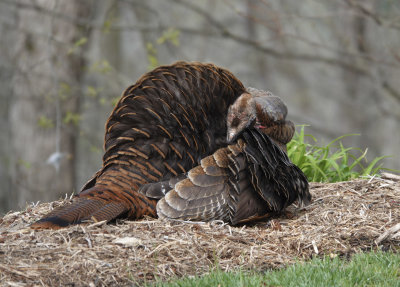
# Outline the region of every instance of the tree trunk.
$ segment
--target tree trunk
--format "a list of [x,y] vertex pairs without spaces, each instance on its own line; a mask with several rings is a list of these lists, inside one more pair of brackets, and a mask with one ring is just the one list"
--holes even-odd
[[[4,169],[11,173],[11,182],[1,186],[3,196],[1,210],[24,208],[26,202],[54,200],[67,193],[72,194],[74,183],[74,153],[77,127],[80,86],[83,64],[82,54],[75,43],[84,36],[81,29],[77,29],[74,19],[83,19],[88,16],[87,1],[63,1],[51,0],[32,2],[27,0],[17,2],[13,10],[10,3],[8,9],[14,13],[9,17],[15,26],[11,29],[2,31],[1,39],[6,35],[13,43],[7,52],[13,75],[8,84],[10,94],[1,99],[7,100],[8,112],[2,115],[8,123],[9,133],[1,140],[6,142],[6,147],[2,147],[2,154],[6,156],[8,166]],[[55,155],[61,155],[61,159],[57,161]]]

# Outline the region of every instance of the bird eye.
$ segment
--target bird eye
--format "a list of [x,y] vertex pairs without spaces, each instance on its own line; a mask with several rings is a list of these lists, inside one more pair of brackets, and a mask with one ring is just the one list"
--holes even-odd
[[237,117],[235,117],[232,121],[231,126],[233,127],[237,127],[240,123],[240,119]]

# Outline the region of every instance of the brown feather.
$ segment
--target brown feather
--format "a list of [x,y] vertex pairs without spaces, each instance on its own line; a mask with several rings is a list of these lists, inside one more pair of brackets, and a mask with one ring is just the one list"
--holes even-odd
[[186,220],[198,220],[205,221],[213,219],[221,219],[232,224],[239,224],[268,217],[273,214],[281,211],[297,199],[307,204],[311,198],[308,189],[307,179],[298,167],[291,163],[286,154],[286,143],[292,138],[294,131],[294,126],[292,122],[286,121],[287,109],[283,102],[278,98],[267,92],[249,89],[252,94],[243,93],[229,109],[227,114],[228,128],[228,139],[235,139],[234,143],[219,149],[209,156],[202,160],[200,165],[190,170],[187,174],[187,178],[175,184],[174,188],[156,204],[159,217]]
[[[242,84],[229,72],[210,64],[178,62],[172,65],[160,67],[144,75],[132,86],[126,89],[107,122],[105,138],[103,166],[83,188],[70,204],[57,209],[32,225],[32,228],[58,228],[90,219],[109,221],[118,217],[138,218],[148,215],[179,219],[203,221],[221,219],[234,225],[281,211],[297,199],[306,203],[311,199],[306,178],[300,170],[288,160],[286,153],[286,144],[293,137],[294,124],[286,120],[287,108],[281,100],[270,93],[253,89],[245,90]],[[227,135],[232,144],[227,146]]]
[[[301,171],[289,161],[286,155],[268,136],[263,134],[258,130],[245,130],[237,143],[220,149],[214,153],[221,157],[220,161],[228,162],[228,166],[222,168],[217,165],[217,161],[211,160],[206,160],[200,165],[189,171],[186,179],[178,182],[157,205],[157,210],[159,217],[184,220],[196,220],[205,221],[213,219],[221,219],[232,224],[237,224],[261,218],[269,214],[280,212],[297,199],[306,201],[310,199],[307,180]],[[204,173],[204,169],[211,169],[216,167],[224,172],[217,175]]]
[[[200,159],[211,154],[226,144],[226,113],[228,108],[245,89],[239,80],[228,71],[211,64],[178,62],[172,65],[159,67],[143,76],[133,85],[126,89],[107,121],[104,147],[103,166],[83,188],[70,205],[55,210],[34,224],[31,228],[55,228],[81,222],[93,216],[97,220],[110,220],[121,216],[133,219],[147,215],[156,216],[156,201],[166,193],[161,191],[170,187],[169,178],[179,177],[181,173],[192,168],[200,163]],[[196,183],[204,181],[202,174],[194,174]],[[146,185],[153,182],[164,182],[156,186]],[[139,192],[141,186],[145,187]]]

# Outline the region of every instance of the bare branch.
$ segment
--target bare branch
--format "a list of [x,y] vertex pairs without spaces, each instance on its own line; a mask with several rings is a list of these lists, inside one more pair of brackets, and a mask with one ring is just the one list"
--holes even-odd
[[377,25],[382,26],[386,24],[389,24],[385,26],[387,26],[394,29],[400,30],[400,26],[390,22],[384,21],[375,13],[355,0],[344,0],[349,6],[355,9],[361,13],[364,16],[373,20]]
[[289,51],[280,51],[264,46],[257,41],[252,40],[235,34],[231,32],[215,19],[211,17],[209,13],[201,8],[183,0],[172,0],[175,2],[179,3],[184,6],[201,15],[212,25],[219,30],[220,35],[223,37],[228,38],[244,45],[250,46],[259,51],[279,59],[290,60],[294,60],[312,62],[318,62],[340,67],[352,72],[365,76],[371,77],[368,71],[360,67],[356,67],[354,64],[346,62],[336,58],[331,58],[310,54],[293,53]]
[[382,86],[386,92],[394,98],[398,100],[400,103],[400,92],[395,89],[386,81],[385,80],[382,84]]
[[[261,44],[260,42],[236,34],[232,32],[210,15],[210,13],[191,3],[183,0],[171,0],[195,12],[205,18],[209,24],[214,27],[217,31],[206,31],[184,27],[176,27],[180,32],[192,35],[194,34],[199,35],[217,37],[223,37],[234,41],[243,45],[251,47],[258,51],[282,60],[291,60],[321,63],[339,67],[363,76],[371,77],[370,73],[365,68],[354,65],[354,64],[340,58],[333,58],[321,56],[313,54],[298,53],[294,53],[290,51],[280,51]],[[49,10],[34,4],[29,4],[8,0],[0,0],[3,2],[17,7],[23,9],[32,9],[47,15],[53,15],[62,20],[74,23],[79,26],[89,27],[93,29],[104,29],[103,25],[94,23],[86,19],[79,18]],[[156,27],[143,26],[137,25],[133,26],[125,25],[111,25],[110,30],[136,30],[144,32],[149,31],[156,32],[160,32],[170,27],[161,25]],[[366,55],[352,55],[349,56],[358,56],[370,61],[378,61]],[[380,62],[382,64],[398,68],[398,66],[392,63]],[[340,53],[346,54],[347,52],[340,51]],[[125,0],[123,1],[131,3],[131,1]]]

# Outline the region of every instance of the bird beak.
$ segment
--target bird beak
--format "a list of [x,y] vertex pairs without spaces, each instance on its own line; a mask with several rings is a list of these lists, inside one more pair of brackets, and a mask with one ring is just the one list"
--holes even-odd
[[236,133],[233,131],[232,131],[228,133],[227,136],[227,143],[232,143],[232,142],[236,137]]

